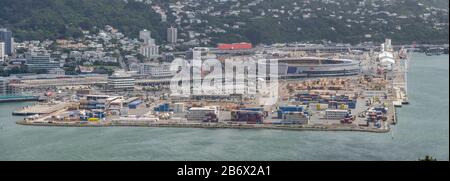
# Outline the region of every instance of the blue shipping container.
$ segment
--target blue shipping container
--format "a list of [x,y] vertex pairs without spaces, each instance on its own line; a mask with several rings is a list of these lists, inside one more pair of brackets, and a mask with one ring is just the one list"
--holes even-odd
[[263,111],[263,108],[255,107],[257,108],[240,108],[240,110],[256,111]]

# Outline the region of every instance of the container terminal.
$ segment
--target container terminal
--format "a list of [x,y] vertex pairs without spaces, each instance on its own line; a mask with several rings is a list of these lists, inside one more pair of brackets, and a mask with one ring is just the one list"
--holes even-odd
[[[242,93],[193,95],[186,97],[171,94],[169,87],[171,76],[161,77],[150,76],[144,77],[131,71],[116,71],[113,75],[105,77],[99,76],[77,77],[17,81],[9,86],[13,89],[35,95],[44,90],[45,101],[14,111],[13,115],[28,115],[22,120],[16,123],[22,125],[43,126],[88,127],[110,127],[114,126],[139,127],[225,128],[244,129],[275,129],[331,131],[358,131],[384,133],[390,131],[390,126],[398,122],[395,111],[399,107],[409,103],[407,88],[408,56],[406,48],[394,49],[389,39],[379,47],[368,51],[350,50],[337,52],[272,49],[247,53],[215,53],[204,50],[205,57],[214,57],[219,60],[232,59],[245,59],[251,57],[262,57],[278,60],[278,99],[274,105],[260,105],[261,96]],[[170,75],[164,67],[151,71],[160,71],[158,75]],[[235,92],[241,86],[223,87]],[[251,91],[245,87],[243,92]],[[203,74],[209,74],[206,70]]]

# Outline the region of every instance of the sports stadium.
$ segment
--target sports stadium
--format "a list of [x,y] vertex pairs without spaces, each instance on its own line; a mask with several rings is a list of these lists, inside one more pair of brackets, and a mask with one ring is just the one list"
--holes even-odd
[[358,61],[347,59],[335,59],[331,58],[311,57],[303,57],[299,58],[284,58],[278,59],[279,71],[279,75],[284,78],[295,78],[316,77],[339,76],[344,76],[357,75],[360,71],[360,62]]

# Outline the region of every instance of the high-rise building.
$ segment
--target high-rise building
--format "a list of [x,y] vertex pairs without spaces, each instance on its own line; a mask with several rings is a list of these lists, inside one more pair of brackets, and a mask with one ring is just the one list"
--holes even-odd
[[145,29],[143,31],[142,29],[139,33],[139,38],[144,41],[144,44],[148,44],[152,42],[148,42],[152,40],[151,36],[151,32]]
[[0,42],[0,63],[3,62],[4,62],[5,52],[5,43],[4,42]]
[[148,58],[154,58],[159,56],[159,47],[155,45],[143,45],[145,46],[141,46],[140,51],[140,53],[144,56]]
[[167,20],[167,15],[165,13],[161,13],[161,22],[166,22]]
[[151,38],[147,39],[144,43],[146,45],[156,45],[155,40],[156,39]]
[[49,70],[57,68],[60,68],[60,63],[58,62],[52,61],[49,55],[40,54],[36,54],[34,55],[30,55],[28,56],[26,64],[28,68],[28,70],[32,71],[41,70]]
[[14,41],[12,36],[12,32],[6,29],[2,28],[1,30],[0,28],[0,41],[4,42],[5,44],[5,52],[4,54],[8,55],[12,55],[12,54],[14,50],[13,43]]
[[177,42],[177,28],[171,27],[167,29],[167,41],[172,44],[176,44]]
[[391,39],[385,39],[384,47],[384,51],[391,51],[392,53],[393,50],[392,43]]
[[159,56],[159,47],[155,44],[155,40],[152,38],[151,37],[150,31],[143,29],[145,30],[140,31],[140,39],[144,40],[144,42],[140,49],[140,53],[144,56],[148,58],[154,58],[158,56]]

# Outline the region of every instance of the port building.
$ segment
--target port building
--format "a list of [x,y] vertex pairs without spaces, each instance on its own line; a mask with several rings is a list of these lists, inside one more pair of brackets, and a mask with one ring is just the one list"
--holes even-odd
[[33,71],[44,70],[48,71],[52,69],[55,69],[60,68],[60,63],[55,61],[52,61],[50,57],[50,55],[42,54],[33,54],[35,55],[30,55],[27,57],[26,64],[28,68],[28,70]]
[[116,71],[114,74],[108,77],[108,91],[130,91],[134,90],[135,79],[130,75],[124,71]]

